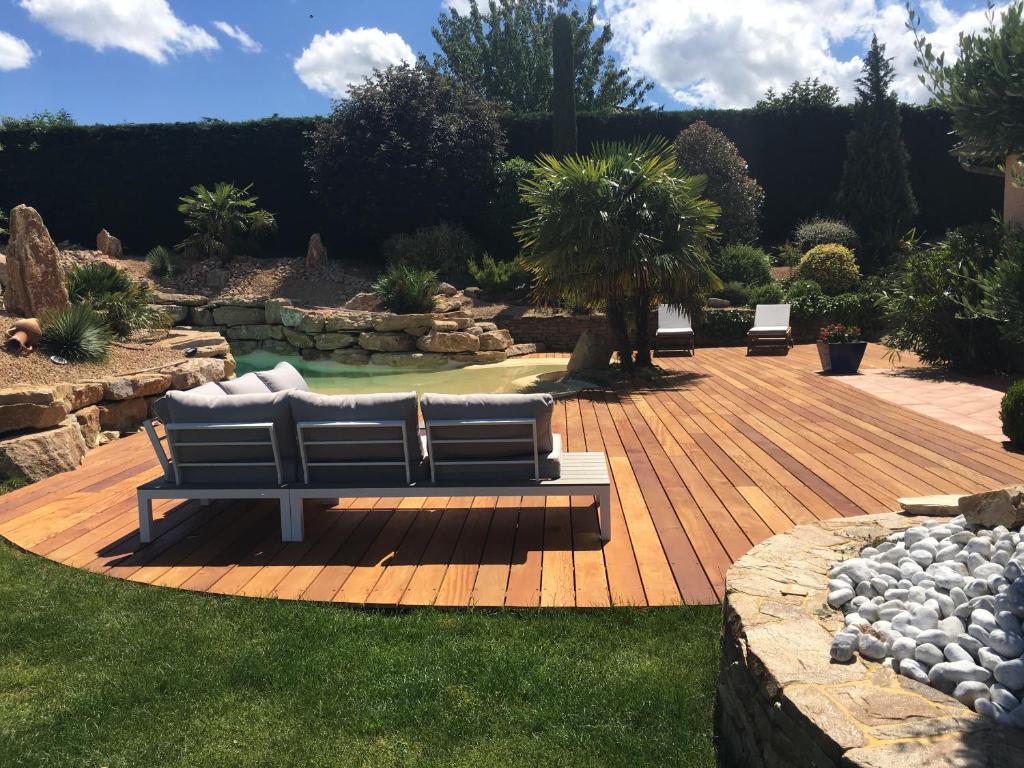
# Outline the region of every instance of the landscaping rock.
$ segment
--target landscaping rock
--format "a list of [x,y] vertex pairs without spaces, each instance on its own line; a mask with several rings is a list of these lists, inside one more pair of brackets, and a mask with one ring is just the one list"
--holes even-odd
[[188,318],[190,309],[189,306],[169,304],[156,304],[150,305],[152,309],[161,310],[167,314],[171,325],[179,325],[185,323]]
[[260,341],[252,340],[240,340],[232,342],[232,348],[237,355],[244,355],[252,353],[260,348]]
[[707,307],[712,308],[727,308],[731,306],[729,300],[713,297],[707,299],[706,303]]
[[109,258],[119,259],[123,257],[123,250],[121,242],[118,238],[112,235],[104,228],[97,234],[96,241],[96,250],[99,251]]
[[427,352],[448,353],[475,352],[480,349],[480,338],[469,333],[459,331],[451,332],[444,332],[432,331],[416,340],[416,346],[421,350]]
[[909,514],[948,517],[952,517],[960,514],[958,503],[963,494],[953,494],[951,495],[938,495],[901,498],[897,500],[903,511]]
[[453,354],[451,357],[452,362],[463,365],[470,364],[487,364],[504,362],[508,356],[506,350],[493,350],[491,351],[483,351]]
[[533,343],[518,343],[509,347],[506,351],[508,357],[521,356],[535,353],[539,351],[538,345]]
[[475,326],[479,328],[485,332],[498,330],[498,327],[496,323],[487,321],[478,321]]
[[[360,348],[350,348],[333,351],[330,356],[331,360],[346,365],[365,365],[369,363],[371,356],[369,352]],[[388,354],[386,353],[377,353],[380,354]]]
[[227,328],[224,335],[231,340],[243,340],[256,341],[274,338],[274,330],[281,327],[263,324],[261,325],[239,325]]
[[352,334],[338,333],[325,333],[317,335],[314,339],[316,348],[320,350],[325,350],[329,351],[344,348],[353,345],[356,341],[356,336]]
[[367,350],[378,352],[400,352],[411,351],[416,348],[416,339],[408,334],[402,333],[363,332],[359,336],[359,346]]
[[380,309],[380,298],[376,293],[368,292],[361,292],[352,297],[343,304],[343,308],[351,310],[357,310],[374,311]]
[[317,270],[324,268],[327,264],[328,260],[328,253],[319,233],[315,233],[310,238],[307,249],[306,260],[306,266],[308,269]]
[[25,402],[5,404],[0,404],[0,434],[20,431],[30,429],[44,429],[53,427],[61,423],[67,416],[69,412],[65,400],[54,400],[49,403],[39,403]]
[[441,313],[446,313],[459,310],[467,306],[472,306],[473,302],[470,298],[463,295],[457,295],[450,297],[440,295],[435,298],[435,311]]
[[465,329],[465,331],[479,337],[483,335],[485,331],[477,325],[472,325]]
[[381,315],[377,313],[353,311],[336,311],[327,316],[324,328],[324,332],[351,331],[373,331],[375,323],[381,319]]
[[579,338],[567,365],[567,374],[572,375],[583,371],[596,370],[604,370],[608,368],[613,351],[613,345],[611,339],[607,336],[599,335],[589,331],[584,331]]
[[118,401],[161,394],[171,386],[172,375],[165,373],[143,373],[129,376],[117,377],[102,381],[104,400]]
[[968,523],[991,528],[1000,525],[1010,528],[1019,528],[1024,521],[1024,486],[1014,486],[1006,488],[982,493],[967,495],[960,498],[958,504],[959,512],[964,515]]
[[295,354],[295,348],[285,341],[276,339],[269,339],[261,342],[260,347],[262,350],[276,354],[287,356]]
[[99,446],[102,430],[100,420],[100,415],[99,408],[94,405],[82,409],[75,412],[74,416],[79,426],[83,438],[87,447],[91,449]]
[[135,398],[126,400],[109,402],[105,401],[98,405],[100,424],[103,430],[113,430],[124,433],[136,431],[147,417],[148,413],[148,406],[145,398]]
[[6,289],[9,282],[9,273],[7,265],[7,258],[5,254],[0,253],[0,292]]
[[55,428],[0,440],[0,476],[22,476],[33,483],[61,472],[73,470],[79,466],[87,450],[86,443],[76,419],[69,416]]
[[511,334],[506,330],[496,330],[484,332],[480,336],[480,351],[489,351],[506,350],[514,343]]
[[480,287],[472,286],[471,287],[467,287],[463,290],[463,294],[468,297],[475,299],[482,297],[483,291]]
[[189,325],[201,327],[215,325],[212,310],[207,307],[191,306],[189,312],[188,319]]
[[190,307],[204,306],[209,300],[204,296],[200,295],[180,294],[156,291],[152,294],[154,303],[168,305],[180,305]]
[[82,408],[98,403],[103,399],[104,387],[102,382],[79,382],[72,384],[59,385],[60,394],[67,403],[70,411],[76,411]]
[[431,323],[431,329],[440,332],[451,332],[459,330],[459,324],[454,320],[433,319]]
[[452,284],[445,282],[440,282],[437,289],[439,294],[448,297],[453,297],[458,293],[458,289]]
[[287,299],[271,299],[266,302],[264,307],[265,315],[265,323],[273,325],[283,325],[282,321],[281,308],[285,306],[291,306],[291,300]]
[[224,305],[213,308],[212,315],[214,324],[227,326],[250,325],[264,324],[266,318],[265,309],[261,307],[249,307],[230,305]]
[[4,294],[5,307],[8,312],[26,317],[38,317],[48,310],[65,308],[70,304],[59,260],[59,252],[40,216],[34,209],[26,205],[18,205],[10,211],[9,238],[6,252],[7,260],[8,282]]
[[312,337],[305,333],[295,330],[291,327],[285,326],[283,330],[283,334],[286,341],[294,347],[300,349],[306,349],[313,348],[314,344]]
[[230,362],[231,372],[226,371],[229,364],[228,360],[215,358],[193,358],[164,371],[171,376],[170,388],[181,390],[191,389],[210,381],[221,381],[228,377],[233,371],[233,361]]
[[430,327],[435,318],[430,314],[397,314],[384,316],[374,323],[374,330],[380,332],[408,331],[410,329],[414,329]]
[[442,355],[428,354],[413,352],[382,352],[371,355],[370,363],[374,365],[407,368],[441,368],[449,363],[448,357]]

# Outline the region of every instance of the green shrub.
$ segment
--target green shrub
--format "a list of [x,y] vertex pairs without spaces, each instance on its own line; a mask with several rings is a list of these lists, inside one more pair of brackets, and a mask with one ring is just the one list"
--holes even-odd
[[790,242],[786,242],[778,247],[772,258],[772,263],[776,266],[794,267],[799,261],[803,252],[797,246]]
[[456,279],[465,274],[467,264],[475,258],[475,245],[472,238],[463,227],[445,222],[441,222],[435,225],[421,228],[410,234],[397,234],[387,239],[381,247],[381,253],[388,267],[403,264],[418,270],[433,270],[445,279]]
[[859,327],[867,338],[878,339],[885,329],[884,315],[879,308],[880,297],[866,292],[856,292],[830,296],[819,293],[812,293],[788,299],[791,306],[791,323],[795,337],[801,340],[811,340],[815,338],[822,327],[829,324],[835,323]]
[[712,257],[712,267],[720,279],[724,282],[730,282],[735,281],[751,286],[769,283],[772,279],[770,259],[764,251],[754,246],[739,244],[724,247]]
[[529,161],[519,157],[514,157],[496,164],[496,185],[493,204],[488,206],[482,231],[477,232],[480,238],[497,257],[513,256],[518,253],[519,244],[514,232],[519,223],[531,215],[530,208],[520,199],[519,184],[530,177],[532,165]]
[[723,284],[722,288],[714,292],[716,298],[726,299],[732,307],[745,307],[749,303],[750,295],[750,289],[742,283],[735,281],[731,281]]
[[784,289],[786,300],[792,300],[807,296],[817,296],[823,293],[820,285],[813,280],[797,278],[787,283]]
[[157,277],[168,277],[174,274],[178,269],[178,256],[173,250],[163,246],[157,246],[152,249],[146,254],[145,258],[150,269],[150,273]]
[[703,175],[707,177],[707,185],[704,191],[705,197],[719,204],[721,212],[718,228],[724,243],[742,243],[757,240],[760,230],[759,219],[764,200],[764,191],[755,179],[749,175],[747,162],[739,153],[736,146],[722,131],[712,127],[701,119],[679,133],[674,144],[678,166],[688,175]]
[[373,289],[380,297],[382,305],[387,309],[398,314],[419,313],[426,313],[434,310],[438,283],[437,271],[417,269],[405,263],[399,263],[392,266],[374,282]]
[[486,292],[497,294],[518,290],[524,287],[529,281],[529,275],[521,268],[516,260],[497,261],[489,254],[485,253],[479,264],[473,258],[467,263],[468,271],[475,284]]
[[801,279],[808,279],[817,282],[825,294],[834,295],[849,291],[857,285],[860,274],[853,252],[844,246],[836,244],[825,244],[814,247],[803,256],[797,268],[797,276]]
[[68,359],[72,362],[92,362],[101,361],[106,358],[110,342],[110,332],[104,319],[89,303],[77,303],[66,308],[45,313],[41,319],[42,333],[41,343],[48,353]]
[[65,282],[71,302],[75,304],[88,304],[107,325],[110,331],[123,340],[139,330],[166,326],[170,320],[165,310],[153,304],[152,292],[147,284],[134,281],[125,270],[105,262],[91,262],[73,266],[66,271]]
[[728,308],[724,309],[706,309],[696,323],[695,332],[701,344],[707,346],[741,344],[745,342],[747,332],[753,325],[753,312],[748,309]]
[[1024,448],[1024,379],[1017,381],[1011,385],[1001,401],[1000,411],[1003,433],[1013,445]]
[[266,210],[257,208],[258,197],[249,194],[252,184],[240,189],[232,183],[218,182],[212,191],[201,184],[191,187],[192,195],[181,196],[178,211],[185,216],[185,225],[192,233],[176,247],[183,252],[200,257],[217,257],[225,260],[236,254],[241,245],[253,245],[256,239],[276,229],[276,221],[273,214]]
[[776,304],[783,303],[784,299],[784,291],[782,285],[777,282],[772,282],[761,285],[755,286],[750,289],[748,303],[750,307],[755,307],[759,304]]
[[858,246],[858,237],[853,228],[844,222],[836,219],[815,218],[798,224],[793,234],[793,243],[802,255],[816,246],[830,244],[838,244],[852,250]]

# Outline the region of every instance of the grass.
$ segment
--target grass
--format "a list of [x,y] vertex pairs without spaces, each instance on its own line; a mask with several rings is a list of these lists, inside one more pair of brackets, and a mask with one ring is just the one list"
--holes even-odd
[[3,542],[0,551],[0,766],[434,766],[715,766],[711,718],[718,652],[718,607],[587,611],[445,611],[373,612],[323,605],[218,597],[137,585],[70,569],[21,553]]

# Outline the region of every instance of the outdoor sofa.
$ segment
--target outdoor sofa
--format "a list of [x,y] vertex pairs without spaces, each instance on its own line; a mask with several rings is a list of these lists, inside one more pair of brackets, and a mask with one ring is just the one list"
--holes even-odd
[[459,396],[424,394],[417,403],[416,392],[329,396],[312,393],[299,373],[286,362],[271,370],[251,373],[230,381],[206,384],[189,391],[171,391],[154,403],[153,409],[166,434],[162,442],[153,419],[144,424],[164,473],[162,477],[138,487],[140,538],[144,544],[153,539],[153,499],[275,499],[280,505],[282,540],[301,541],[304,536],[303,500],[310,498],[497,496],[593,496],[598,503],[600,538],[610,539],[610,484],[605,453],[563,451],[561,436],[551,431],[553,398],[548,394],[466,395]]

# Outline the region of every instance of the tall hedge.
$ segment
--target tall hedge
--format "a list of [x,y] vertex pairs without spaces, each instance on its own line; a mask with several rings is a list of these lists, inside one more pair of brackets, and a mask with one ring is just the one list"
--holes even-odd
[[[273,118],[254,122],[90,126],[0,132],[0,210],[26,201],[40,210],[55,237],[89,244],[102,226],[120,237],[130,253],[141,253],[156,244],[177,242],[185,233],[175,203],[194,184],[220,181],[253,182],[262,205],[275,213],[281,229],[267,247],[271,252],[304,254],[306,239],[322,225],[311,197],[303,160],[311,118]],[[852,126],[849,107],[804,110],[796,113],[737,110],[674,112],[631,112],[578,115],[579,149],[584,152],[597,140],[626,140],[637,136],[658,135],[670,140],[698,118],[723,131],[736,145],[767,194],[762,219],[762,240],[769,245],[786,240],[797,222],[830,211],[839,188],[845,154],[845,138]],[[915,225],[929,237],[938,238],[948,226],[987,220],[991,211],[1001,209],[1002,180],[962,172],[950,151],[954,143],[948,118],[937,110],[903,107],[903,137],[911,158],[910,173],[920,209]],[[528,158],[551,149],[552,126],[549,116],[516,115],[502,118],[509,139],[508,155]],[[331,243],[331,254],[348,256],[343,243]],[[475,231],[484,247],[489,247],[486,235]],[[353,179],[354,184],[371,184],[373,179]]]

